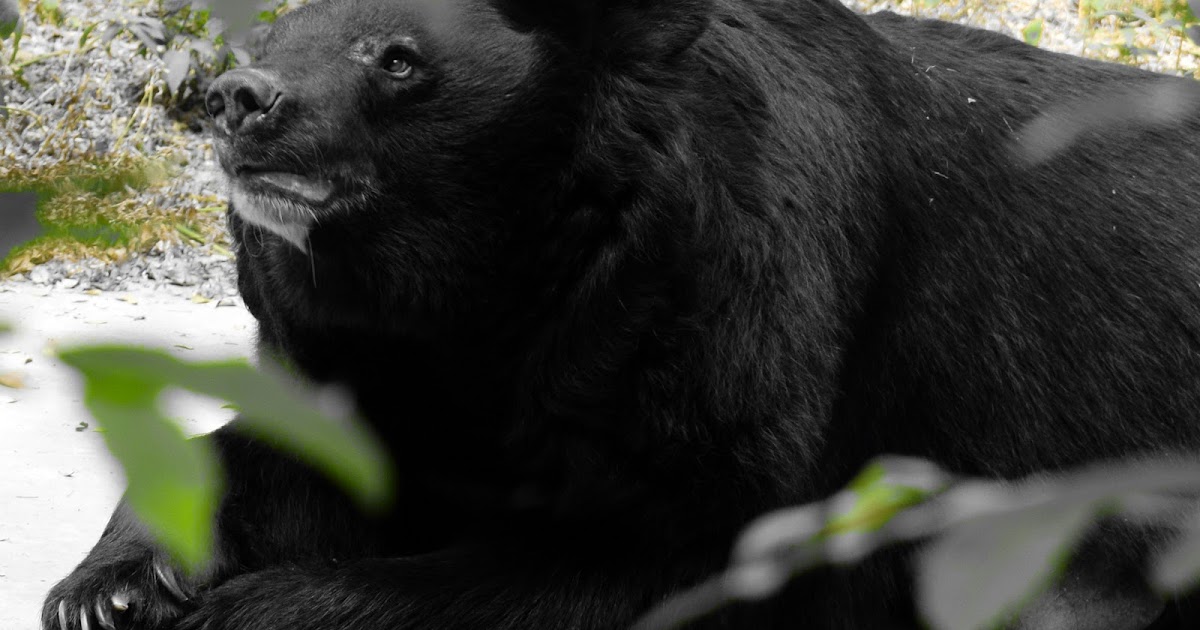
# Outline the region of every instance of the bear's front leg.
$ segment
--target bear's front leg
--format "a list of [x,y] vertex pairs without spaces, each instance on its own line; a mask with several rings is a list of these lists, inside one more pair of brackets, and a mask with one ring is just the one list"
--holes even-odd
[[648,567],[646,556],[626,550],[601,553],[571,549],[546,549],[525,553],[508,543],[494,540],[482,545],[396,559],[373,559],[330,564],[283,567],[239,576],[202,596],[199,607],[184,618],[176,630],[560,630],[612,630],[630,627],[638,615],[663,596],[670,572]]
[[196,595],[239,573],[259,570],[289,561],[360,557],[376,552],[374,528],[340,493],[307,467],[238,432],[236,421],[201,439],[212,440],[225,472],[225,491],[216,518],[213,562],[199,575],[187,576],[156,543],[151,534],[123,500],[115,511],[97,544],[74,571],[51,589],[43,605],[42,624],[43,630],[150,630],[169,627],[174,620],[195,607]]

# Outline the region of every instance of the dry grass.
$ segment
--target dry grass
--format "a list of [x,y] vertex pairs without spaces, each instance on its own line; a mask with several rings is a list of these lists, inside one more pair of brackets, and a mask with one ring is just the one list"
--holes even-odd
[[169,150],[149,158],[126,154],[115,154],[109,157],[64,161],[39,169],[0,168],[0,192],[33,191],[38,195],[38,217],[45,229],[44,235],[12,252],[0,266],[0,275],[29,271],[34,265],[54,259],[78,259],[88,257],[117,263],[133,252],[148,250],[161,240],[177,241],[182,238],[215,245],[219,250],[227,239],[221,220],[224,207],[216,196],[196,196],[188,205],[164,210],[160,203],[162,191],[184,168]]

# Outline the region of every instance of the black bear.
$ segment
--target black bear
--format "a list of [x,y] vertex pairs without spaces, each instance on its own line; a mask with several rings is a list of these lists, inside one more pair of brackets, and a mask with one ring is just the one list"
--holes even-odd
[[[92,554],[47,597],[43,617],[46,628],[179,628],[189,630],[600,629],[627,627],[650,606],[721,567],[738,529],[764,511],[828,496],[872,456],[886,452],[925,457],[964,474],[1009,477],[1096,460],[1200,447],[1200,115],[1185,110],[1173,124],[1085,130],[1059,150],[1030,161],[1013,149],[1025,124],[1076,99],[1185,85],[1182,80],[1042,51],[997,34],[887,15],[860,17],[833,0],[324,0],[287,14],[273,27],[260,61],[217,79],[207,97],[220,160],[229,177],[241,292],[260,325],[261,344],[316,382],[344,384],[394,456],[402,484],[393,514],[366,518],[309,469],[236,432],[237,422],[213,434],[229,478],[217,525],[218,558],[203,576],[182,577],[124,507],[119,508]],[[725,610],[698,623],[711,628],[909,628],[917,623],[901,561],[799,579],[785,598]],[[1058,594],[1080,627],[1143,628],[1165,609],[1121,558],[1102,558]]]

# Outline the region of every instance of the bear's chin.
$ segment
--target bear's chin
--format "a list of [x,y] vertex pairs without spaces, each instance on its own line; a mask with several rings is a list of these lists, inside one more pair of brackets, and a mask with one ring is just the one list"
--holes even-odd
[[308,253],[309,233],[315,222],[316,216],[314,210],[306,205],[283,196],[247,190],[237,183],[233,183],[231,194],[232,209],[246,222],[275,234],[304,253]]

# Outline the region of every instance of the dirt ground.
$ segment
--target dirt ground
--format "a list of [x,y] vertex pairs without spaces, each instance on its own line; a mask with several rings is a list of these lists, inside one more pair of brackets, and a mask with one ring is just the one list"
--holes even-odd
[[[218,307],[213,303],[197,304],[181,297],[147,289],[136,292],[89,295],[76,290],[54,289],[29,283],[0,283],[0,319],[16,327],[14,333],[0,336],[0,381],[19,387],[0,386],[0,544],[0,630],[37,630],[41,603],[47,590],[70,571],[97,540],[124,486],[122,471],[106,452],[102,436],[81,403],[82,389],[73,371],[55,359],[48,349],[83,342],[118,341],[168,349],[181,358],[200,359],[252,356],[253,319],[242,306]],[[177,393],[164,400],[165,409],[191,434],[212,431],[230,418],[230,412],[211,399]]]

